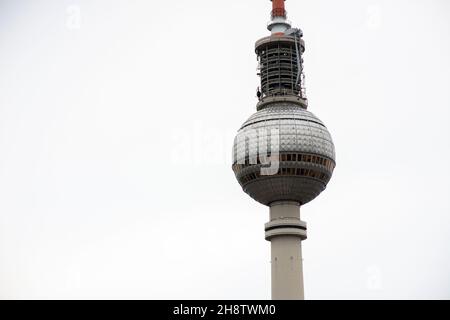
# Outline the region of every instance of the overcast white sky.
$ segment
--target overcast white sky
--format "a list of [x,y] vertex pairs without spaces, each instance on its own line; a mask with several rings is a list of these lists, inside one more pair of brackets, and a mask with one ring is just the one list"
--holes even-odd
[[[231,169],[231,149],[235,131],[255,111],[256,65],[253,42],[267,34],[270,0],[223,1],[199,0],[173,0],[169,1],[127,0],[15,1],[0,0],[0,298],[270,299],[270,246],[264,239],[264,223],[268,221],[268,209],[252,200],[241,190]],[[338,165],[326,192],[302,209],[302,218],[308,222],[308,240],[304,242],[305,295],[309,299],[339,299],[450,298],[450,2],[445,0],[342,0],[287,0],[289,18],[304,31],[307,50],[304,59],[310,110],[325,122],[335,141]]]

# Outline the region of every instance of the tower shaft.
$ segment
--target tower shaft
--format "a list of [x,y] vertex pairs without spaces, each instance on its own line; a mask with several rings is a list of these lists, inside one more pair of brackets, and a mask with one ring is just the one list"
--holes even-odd
[[272,299],[277,300],[303,300],[304,298],[302,255],[301,241],[306,239],[306,223],[300,220],[300,205],[295,202],[275,202],[270,207],[270,222],[266,224],[265,228],[266,232],[266,240],[271,241],[271,271],[272,293]]

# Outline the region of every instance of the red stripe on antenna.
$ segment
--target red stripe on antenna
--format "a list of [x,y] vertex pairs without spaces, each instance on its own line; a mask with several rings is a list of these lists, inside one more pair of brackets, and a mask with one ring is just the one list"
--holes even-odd
[[272,10],[272,17],[286,17],[285,3],[284,5],[285,0],[271,0],[273,9]]

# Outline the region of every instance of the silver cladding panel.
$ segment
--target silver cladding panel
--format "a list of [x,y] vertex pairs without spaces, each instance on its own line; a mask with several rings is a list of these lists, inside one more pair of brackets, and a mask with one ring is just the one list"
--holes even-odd
[[[247,131],[262,132],[278,128],[280,135],[279,153],[300,153],[316,155],[330,159],[335,163],[335,148],[330,134],[322,121],[310,112],[293,103],[275,103],[259,111],[250,117],[239,130],[240,135]],[[257,201],[268,206],[271,202],[287,200],[306,204],[315,198],[324,190],[332,175],[332,170],[327,170],[313,164],[280,162],[280,167],[293,167],[313,169],[327,173],[327,178],[322,179],[300,176],[262,176],[257,179],[245,183],[240,179],[250,172],[258,172],[261,165],[252,165],[234,173],[244,191]],[[233,150],[233,164],[243,163],[250,153],[257,154],[258,146],[258,134],[248,134],[247,146],[243,145],[246,141],[235,139]],[[236,152],[243,149],[247,152]],[[239,141],[241,145],[237,146]]]

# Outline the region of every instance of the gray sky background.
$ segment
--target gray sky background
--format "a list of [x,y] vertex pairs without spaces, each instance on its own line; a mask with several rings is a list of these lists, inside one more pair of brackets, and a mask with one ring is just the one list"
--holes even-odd
[[[257,81],[254,42],[267,34],[270,1],[221,1],[202,0],[134,1],[0,1],[0,298],[81,298],[270,299],[270,246],[264,239],[264,223],[268,221],[268,209],[250,199],[240,188],[231,169],[231,148],[235,132],[255,110]],[[311,299],[369,299],[450,298],[450,2],[445,0],[343,0],[288,0],[289,19],[304,30],[306,45],[305,68],[310,110],[323,120],[332,134],[337,150],[337,169],[325,193],[301,209],[304,220],[308,222],[308,240],[303,243],[306,298]]]

